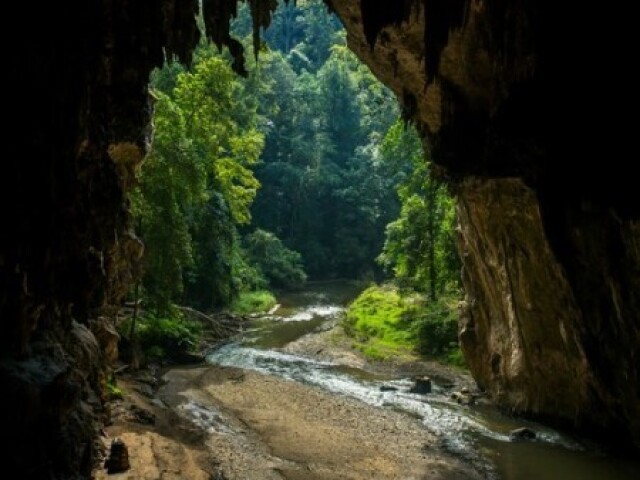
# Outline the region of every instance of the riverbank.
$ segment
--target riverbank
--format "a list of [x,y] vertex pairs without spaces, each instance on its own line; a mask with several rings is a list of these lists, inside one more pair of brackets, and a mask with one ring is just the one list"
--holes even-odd
[[[603,456],[597,449],[586,449],[570,437],[543,425],[505,415],[476,397],[471,378],[461,369],[404,355],[383,362],[367,359],[338,324],[348,297],[354,296],[341,285],[327,285],[278,297],[282,307],[271,314],[252,319],[240,337],[207,353],[208,366],[175,367],[165,372],[159,385],[139,373],[127,376],[117,383],[125,392],[125,400],[116,401],[114,423],[107,430],[108,437],[121,436],[129,446],[132,470],[108,477],[100,471],[98,479],[178,479],[205,478],[209,480],[313,479],[404,479],[475,478],[510,480],[541,478],[554,480],[629,480],[637,478],[637,463]],[[432,392],[425,395],[412,394],[413,376],[432,377]],[[535,440],[513,439],[509,432],[525,428],[535,433]]]
[[[481,477],[455,457],[447,455],[437,448],[437,438],[426,431],[419,420],[392,410],[381,410],[353,399],[328,393],[317,388],[256,372],[215,366],[172,369],[163,376],[164,384],[150,400],[132,391],[133,403],[155,415],[155,424],[142,425],[131,419],[122,417],[106,430],[110,437],[120,436],[129,448],[131,470],[111,476],[99,471],[96,479],[208,479],[213,478],[233,480],[292,479],[318,480],[353,479],[477,479]],[[123,384],[124,391],[130,389],[132,384]]]
[[328,362],[368,371],[393,378],[420,376],[427,376],[434,379],[441,385],[447,386],[452,390],[458,390],[465,389],[471,391],[476,391],[477,387],[471,375],[463,368],[447,365],[440,362],[427,360],[417,355],[405,353],[396,357],[377,361],[366,357],[360,350],[354,347],[352,338],[346,334],[340,322],[334,321],[324,325],[317,331],[301,337],[282,348],[283,352],[303,356],[324,362]]
[[[132,468],[124,473],[107,476],[103,470],[96,474],[97,480],[118,479],[196,478],[237,480],[284,479],[440,479],[469,479],[482,478],[469,464],[442,451],[439,437],[425,429],[421,419],[393,409],[386,409],[315,386],[260,372],[228,366],[174,367],[155,380],[147,374],[123,375],[118,383],[126,398],[114,402],[113,424],[106,429],[105,443],[118,436],[128,445]],[[456,369],[406,356],[384,361],[370,361],[354,347],[339,323],[341,308],[313,306],[315,301],[326,302],[326,297],[302,293],[283,305],[278,314],[290,316],[303,321],[277,322],[270,326],[286,327],[287,333],[279,330],[266,335],[278,339],[271,348],[314,361],[330,363],[339,367],[390,379],[428,374],[439,382],[460,388],[470,387],[473,383],[469,376]],[[299,314],[299,305],[312,304],[307,313]],[[311,331],[314,315],[320,315],[316,329]]]

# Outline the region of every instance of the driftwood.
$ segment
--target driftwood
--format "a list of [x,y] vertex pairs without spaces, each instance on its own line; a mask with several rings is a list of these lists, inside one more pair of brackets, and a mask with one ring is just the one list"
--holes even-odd
[[[223,312],[210,315],[202,312],[191,307],[183,306],[175,306],[175,308],[184,314],[186,318],[199,322],[203,325],[204,329],[200,344],[201,349],[208,349],[224,343],[243,331],[244,324],[248,319],[244,317]],[[132,320],[134,316],[145,316],[144,311],[134,302],[129,302],[119,309],[118,316],[121,320],[128,319]],[[131,346],[132,350],[130,354],[132,358],[127,359],[132,363],[128,367],[133,370],[137,370],[137,361],[136,356],[139,352],[134,341]]]
[[243,317],[235,317],[228,314],[221,314],[214,317],[206,314],[190,307],[182,306],[176,306],[177,309],[194,319],[204,322],[210,327],[212,331],[221,337],[225,338],[241,331],[241,325],[243,321]]
[[281,306],[281,304],[276,304],[269,310],[267,314],[269,315],[273,315]]

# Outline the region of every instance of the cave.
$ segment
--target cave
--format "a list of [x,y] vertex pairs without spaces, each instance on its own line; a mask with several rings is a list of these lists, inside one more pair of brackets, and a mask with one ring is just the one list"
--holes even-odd
[[[433,154],[439,176],[448,183],[458,199],[459,239],[466,299],[459,337],[476,381],[499,405],[514,413],[535,416],[638,449],[640,443],[640,205],[628,152],[632,137],[617,110],[631,101],[631,78],[616,70],[615,58],[624,52],[629,30],[621,26],[617,32],[594,32],[594,25],[616,24],[620,15],[588,4],[575,8],[546,1],[520,0],[405,0],[394,2],[325,0],[347,28],[349,46],[400,99],[406,119],[416,124]],[[84,2],[12,3],[10,17],[24,19],[24,31],[9,49],[9,135],[2,169],[3,221],[0,248],[0,282],[2,423],[8,426],[8,446],[3,447],[4,466],[26,478],[89,478],[96,457],[95,440],[108,413],[104,409],[105,366],[113,359],[116,338],[111,317],[132,279],[131,262],[144,248],[131,230],[126,194],[150,141],[153,102],[148,93],[149,72],[171,55],[187,63],[201,35],[196,22],[198,0],[127,1],[99,0]],[[235,70],[243,72],[240,44],[229,36],[229,21],[236,11],[236,0],[202,0],[207,37],[235,55]],[[250,0],[256,33],[268,23],[276,0]]]

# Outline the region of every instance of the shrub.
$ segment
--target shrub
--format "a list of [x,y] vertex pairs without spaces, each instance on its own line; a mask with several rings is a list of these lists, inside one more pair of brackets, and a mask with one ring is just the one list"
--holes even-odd
[[[142,315],[138,320],[135,333],[137,341],[148,360],[167,360],[179,362],[189,353],[193,351],[201,338],[203,329],[200,323],[187,320],[179,313],[174,313],[170,316],[159,316],[151,314]],[[120,325],[119,329],[122,337],[128,338],[131,320],[127,320]]]
[[242,315],[246,314],[268,312],[276,303],[276,299],[272,293],[268,291],[260,290],[262,291],[245,292],[241,292],[237,298],[233,302],[230,307],[231,312]]
[[449,352],[446,358],[447,363],[456,366],[466,368],[467,366],[462,350],[458,347]]
[[368,358],[379,359],[404,351],[409,352],[415,344],[415,333],[411,327],[415,314],[415,298],[402,296],[395,287],[388,286],[372,286],[367,289],[349,305],[343,324],[346,332],[364,345],[358,347]]
[[423,311],[420,316],[416,319],[417,342],[417,348],[420,353],[436,357],[445,355],[450,351],[458,347],[458,318],[457,303],[456,299],[446,298],[442,298],[434,302],[431,302],[425,306]]
[[343,323],[346,333],[355,339],[355,346],[369,358],[380,359],[411,351],[424,355],[437,358],[453,365],[464,366],[464,359],[458,345],[458,295],[442,296],[435,302],[428,301],[425,295],[415,292],[404,285],[402,289],[392,285],[373,286],[365,290],[349,307]]
[[288,249],[277,236],[272,233],[259,229],[245,237],[244,244],[248,261],[255,266],[266,278],[272,286],[288,288],[298,287],[306,281],[306,275],[303,268],[301,256],[298,252]]

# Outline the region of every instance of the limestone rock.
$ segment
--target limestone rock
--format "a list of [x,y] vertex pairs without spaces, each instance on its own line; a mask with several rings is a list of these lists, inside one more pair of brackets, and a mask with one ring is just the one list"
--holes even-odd
[[115,438],[111,444],[109,456],[105,463],[105,467],[110,475],[111,474],[120,473],[129,470],[130,466],[128,450],[127,445],[119,438]]
[[106,361],[111,365],[118,359],[118,342],[120,338],[111,320],[105,317],[101,317],[99,318],[90,320],[89,324],[91,330],[98,342],[100,346]]
[[155,414],[147,409],[141,408],[136,405],[130,405],[130,411],[132,415],[132,420],[139,423],[147,425],[151,425],[155,424],[156,420]]
[[[513,2],[451,2],[451,9],[444,13],[432,2],[394,2],[383,8],[347,0],[331,0],[331,5],[346,26],[348,45],[399,98],[405,115],[416,123],[431,154],[433,173],[448,180],[459,204],[459,242],[467,300],[460,333],[469,368],[480,385],[497,403],[517,413],[540,415],[604,439],[640,444],[640,367],[636,353],[640,348],[640,208],[633,173],[621,150],[614,156],[608,151],[619,147],[618,127],[588,120],[595,117],[572,86],[593,69],[585,55],[569,63],[556,45],[562,43],[560,30],[548,27],[571,23],[574,12],[567,6],[552,11],[535,2],[515,8]],[[617,118],[609,98],[603,94],[594,101],[601,118]],[[570,32],[577,50],[583,50],[589,34],[579,26]],[[594,156],[594,147],[606,161],[587,164],[576,159]],[[602,9],[586,7],[580,12],[598,21]],[[623,104],[628,91],[610,85]],[[570,118],[574,135],[564,127]],[[496,26],[501,25],[500,41],[495,35]]]

